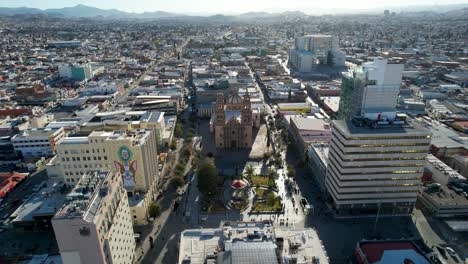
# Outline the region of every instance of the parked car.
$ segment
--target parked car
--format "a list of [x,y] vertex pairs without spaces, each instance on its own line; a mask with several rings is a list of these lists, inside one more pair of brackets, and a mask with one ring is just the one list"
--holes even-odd
[[453,257],[457,255],[455,251],[450,247],[446,247],[445,249],[448,253],[449,255]]

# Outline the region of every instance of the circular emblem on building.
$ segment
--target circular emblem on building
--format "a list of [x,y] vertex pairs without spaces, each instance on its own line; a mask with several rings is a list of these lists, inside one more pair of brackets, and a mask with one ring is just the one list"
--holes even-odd
[[124,162],[131,160],[133,154],[129,148],[125,146],[121,146],[119,149],[118,154],[120,160]]

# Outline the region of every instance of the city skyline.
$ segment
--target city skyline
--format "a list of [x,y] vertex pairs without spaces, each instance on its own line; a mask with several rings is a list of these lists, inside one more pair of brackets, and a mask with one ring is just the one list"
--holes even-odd
[[22,7],[45,9],[50,9],[72,7],[78,5],[83,5],[90,6],[102,9],[115,9],[126,12],[138,13],[159,11],[163,11],[181,14],[194,15],[229,14],[239,14],[249,12],[271,12],[302,11],[308,14],[323,14],[346,13],[375,12],[382,9],[391,8],[400,11],[405,7],[416,8],[434,8],[438,6],[443,6],[455,4],[468,4],[466,0],[437,1],[429,2],[422,0],[403,1],[401,0],[394,1],[386,0],[377,2],[368,0],[362,0],[350,2],[341,0],[332,0],[325,3],[305,3],[299,0],[294,0],[283,3],[271,3],[265,0],[250,2],[243,0],[232,2],[208,0],[199,1],[195,6],[190,0],[178,0],[169,2],[159,1],[139,0],[130,2],[125,0],[112,1],[108,0],[99,1],[93,0],[67,0],[58,2],[50,0],[39,1],[25,0],[15,1],[7,0],[0,4],[1,7],[15,8]]

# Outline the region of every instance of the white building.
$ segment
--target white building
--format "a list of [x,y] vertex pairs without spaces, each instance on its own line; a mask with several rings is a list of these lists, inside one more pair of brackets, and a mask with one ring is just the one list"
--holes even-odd
[[345,53],[339,50],[338,43],[338,37],[329,35],[316,34],[314,35],[308,35],[295,38],[295,47],[290,51],[289,58],[290,63],[300,72],[310,72],[314,69],[315,65],[322,64],[329,64],[335,66],[344,66],[346,57]]
[[77,64],[67,63],[69,64],[62,64],[58,65],[58,67],[59,77],[63,78],[72,79],[78,81],[86,81],[92,78],[93,76],[93,71],[90,64],[91,63]]
[[225,224],[222,228],[210,229],[197,229],[185,230],[181,233],[179,247],[178,261],[174,263],[184,264],[188,263],[193,264],[216,263],[266,263],[271,264],[286,263],[320,263],[325,264],[330,263],[329,258],[322,243],[316,231],[310,228],[294,229],[288,228],[275,228],[271,225],[267,223],[251,222],[231,222]]
[[35,158],[48,157],[53,156],[56,145],[60,143],[65,136],[64,128],[39,128],[37,129],[32,129],[26,130],[14,136],[11,141],[16,152],[20,152],[24,158]]
[[114,82],[109,82],[101,81],[97,82],[88,82],[84,88],[80,90],[80,94],[83,95],[87,96],[98,95],[112,95],[119,91],[119,89],[123,89],[124,88],[120,85]]
[[97,171],[83,175],[77,185],[67,196],[65,204],[56,214],[52,220],[53,227],[63,263],[77,264],[88,263],[105,264],[109,263],[118,264],[130,264],[134,262],[135,248],[135,242],[131,216],[126,191],[122,186],[122,177],[117,173],[101,172]]
[[373,119],[395,119],[396,111],[395,111],[402,78],[403,64],[389,62],[388,60],[376,58],[373,62],[369,62],[362,65],[362,67],[353,69],[343,75],[341,95],[340,98],[339,117],[343,119],[350,119],[356,116],[362,116]]

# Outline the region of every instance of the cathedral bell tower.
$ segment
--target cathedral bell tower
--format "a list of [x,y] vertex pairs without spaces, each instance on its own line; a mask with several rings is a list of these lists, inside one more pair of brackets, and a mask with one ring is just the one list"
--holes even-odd
[[223,125],[225,124],[225,120],[224,101],[224,97],[223,93],[218,93],[217,96],[215,109],[216,119],[216,125]]
[[242,126],[252,126],[252,114],[251,105],[250,96],[247,92],[243,97],[242,105],[241,116],[242,121],[241,122]]

